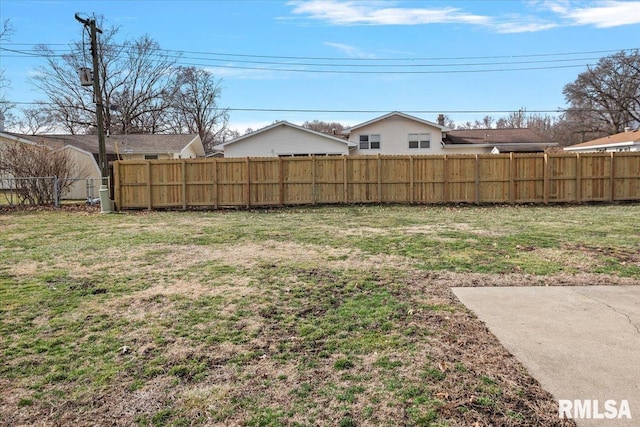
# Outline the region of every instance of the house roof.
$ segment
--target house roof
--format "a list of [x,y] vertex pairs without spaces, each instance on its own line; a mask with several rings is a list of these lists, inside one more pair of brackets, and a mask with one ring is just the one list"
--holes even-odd
[[345,144],[349,147],[355,147],[357,144],[338,137],[329,135],[309,129],[290,123],[286,121],[280,121],[273,124],[253,132],[236,138],[223,144],[217,145],[216,148],[222,148],[224,151],[224,147],[235,143],[255,136],[262,133],[281,126],[288,127],[311,134],[319,136],[335,141]]
[[[179,153],[187,146],[195,141],[199,140],[198,134],[129,134],[125,135],[112,135],[105,137],[105,147],[108,154],[116,154],[116,144],[117,150],[120,154],[129,153],[151,154],[174,153]],[[98,135],[21,135],[13,134],[22,138],[40,144],[62,147],[62,146],[69,145],[94,154],[98,154]],[[198,154],[204,155],[204,151]]]
[[406,119],[414,121],[434,127],[441,129],[444,132],[448,131],[449,129],[436,123],[413,116],[400,112],[395,111],[357,125],[344,129],[342,133],[348,135],[354,130],[371,124],[380,121],[390,118],[394,116],[402,117]]
[[635,145],[640,143],[640,130],[633,131],[627,131],[597,139],[586,142],[565,147],[565,150],[579,150],[585,148],[592,148],[596,149],[601,147],[605,148],[611,146]]
[[487,144],[491,145],[502,144],[508,144],[512,145],[523,144],[531,144],[556,145],[556,143],[550,141],[535,130],[528,128],[503,128],[499,129],[478,129],[452,130],[447,133],[444,139],[444,144]]

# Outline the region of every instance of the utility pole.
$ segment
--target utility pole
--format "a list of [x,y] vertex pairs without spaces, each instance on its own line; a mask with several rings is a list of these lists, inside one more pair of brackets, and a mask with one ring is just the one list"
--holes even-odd
[[101,204],[101,212],[106,213],[113,211],[112,202],[109,198],[108,180],[109,178],[109,170],[106,151],[104,125],[103,106],[101,89],[99,77],[99,56],[97,42],[97,33],[102,33],[101,29],[97,28],[95,19],[82,19],[76,12],[75,19],[89,29],[93,67],[93,78],[94,100],[96,107],[96,115],[98,131],[98,143],[99,148],[98,163],[101,175],[101,187],[99,191]]

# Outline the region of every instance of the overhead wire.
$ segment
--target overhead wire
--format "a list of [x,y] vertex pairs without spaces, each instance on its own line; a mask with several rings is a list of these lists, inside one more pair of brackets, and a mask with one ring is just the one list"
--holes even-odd
[[[313,57],[237,54],[226,54],[214,52],[169,50],[159,48],[148,55],[159,60],[175,60],[178,65],[199,66],[214,66],[218,68],[257,71],[328,74],[434,74],[457,73],[476,73],[543,70],[584,67],[601,58],[586,55],[611,52],[607,50],[595,51],[533,54],[454,57],[372,58]],[[22,50],[0,47],[0,50],[28,56],[40,56],[47,58],[77,54],[79,50],[53,50],[49,53],[38,50]],[[545,57],[553,59],[477,62],[467,62],[474,60],[517,58],[543,58]],[[329,61],[339,62],[282,62],[286,59]],[[425,61],[468,61],[460,63],[417,63]],[[237,58],[266,58],[279,59],[282,61],[263,61]],[[126,45],[111,45],[115,47],[125,48],[124,52],[138,53]],[[204,57],[181,56],[185,53],[212,56]],[[564,65],[528,66],[534,64],[560,64]],[[575,58],[565,58],[570,55],[583,55]],[[257,64],[258,66],[236,65],[238,64]],[[346,70],[342,68],[357,68],[357,70]],[[344,63],[347,61],[359,61],[356,63]],[[500,66],[500,68],[477,68]],[[638,49],[623,49],[628,52]],[[191,62],[186,60],[203,61],[207,62]],[[562,55],[566,57],[559,59],[555,58]],[[225,59],[214,57],[223,55]],[[274,65],[280,67],[262,66],[264,65]],[[19,43],[9,45],[28,45]],[[311,67],[309,68],[291,68],[293,67]],[[415,70],[428,68],[431,70]],[[0,55],[7,57],[14,55]],[[165,54],[166,51],[174,54]],[[361,63],[366,60],[370,63]]]

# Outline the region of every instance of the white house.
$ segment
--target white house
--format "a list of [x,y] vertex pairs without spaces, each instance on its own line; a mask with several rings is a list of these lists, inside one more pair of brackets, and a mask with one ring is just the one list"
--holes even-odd
[[356,145],[356,149],[350,154],[359,155],[375,155],[379,154],[408,155],[435,154],[443,154],[442,146],[443,136],[449,129],[442,125],[399,112],[392,112],[387,114],[344,130],[343,134],[348,137],[349,141]]
[[636,151],[640,151],[640,130],[633,131],[629,128],[626,128],[624,132],[612,135],[586,142],[569,146],[564,148],[565,151],[574,152],[613,152]]
[[324,134],[283,121],[281,121],[252,133],[237,138],[216,147],[223,150],[225,158],[238,157],[268,157],[291,156],[328,155],[348,155],[355,144],[341,138]]
[[558,145],[554,142],[547,141],[541,135],[530,129],[486,129],[452,130],[444,127],[444,116],[440,115],[437,123],[432,122],[399,112],[393,112],[342,131],[357,147],[351,154],[369,155],[374,154],[393,155],[479,154],[510,152],[542,152],[547,148]]

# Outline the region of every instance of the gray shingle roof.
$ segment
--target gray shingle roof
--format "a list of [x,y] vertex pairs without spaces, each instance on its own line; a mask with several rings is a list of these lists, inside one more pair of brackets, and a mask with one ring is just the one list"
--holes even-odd
[[552,144],[552,142],[545,138],[533,129],[525,128],[508,128],[504,129],[479,129],[457,130],[452,130],[448,132],[444,140],[445,144],[508,144],[529,143]]
[[[126,135],[111,135],[105,138],[105,146],[108,154],[116,154],[115,145],[117,144],[119,154],[130,153],[159,154],[164,153],[178,153],[197,137],[197,134],[128,134]],[[61,146],[70,145],[94,154],[98,154],[98,135],[93,135],[15,135],[42,144],[54,146]]]

